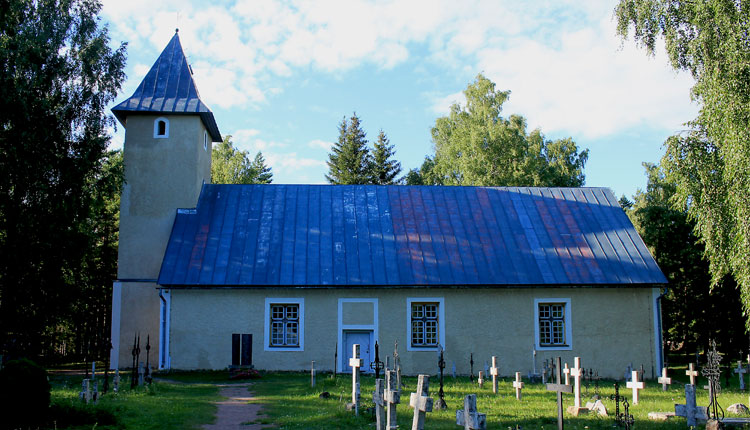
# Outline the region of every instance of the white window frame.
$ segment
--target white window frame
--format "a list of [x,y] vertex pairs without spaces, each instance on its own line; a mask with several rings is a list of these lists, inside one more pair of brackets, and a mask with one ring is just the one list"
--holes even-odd
[[406,301],[406,307],[407,347],[407,351],[438,351],[438,346],[428,346],[424,347],[416,346],[412,346],[412,334],[411,313],[412,303],[438,303],[438,344],[446,351],[445,334],[445,301],[443,297],[409,297]]
[[203,145],[204,147],[204,151],[207,151],[208,149],[208,136],[207,131],[204,130],[204,141]]
[[[170,137],[169,136],[169,120],[165,117],[159,117],[154,120],[154,124],[153,137],[158,139],[162,139]],[[165,124],[165,134],[163,135],[158,134],[159,128],[159,122],[162,122],[162,120]]]
[[[534,309],[533,313],[534,317],[535,343],[536,350],[543,351],[552,351],[573,350],[572,323],[572,319],[571,298],[538,298],[534,300]],[[565,311],[564,319],[565,327],[565,334],[566,344],[557,346],[541,346],[540,341],[539,312],[539,304],[563,304]]]
[[[265,301],[264,326],[264,351],[304,351],[304,319],[305,315],[304,308],[304,298],[266,298]],[[289,305],[291,304],[298,304],[299,322],[298,332],[299,340],[299,346],[271,346],[270,332],[271,312],[271,305]]]

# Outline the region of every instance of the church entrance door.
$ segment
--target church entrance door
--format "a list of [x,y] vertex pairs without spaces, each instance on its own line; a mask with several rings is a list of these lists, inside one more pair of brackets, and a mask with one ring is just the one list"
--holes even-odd
[[351,373],[352,369],[349,365],[349,358],[351,358],[353,344],[360,344],[360,357],[363,361],[363,367],[359,370],[364,373],[371,373],[370,363],[374,360],[374,350],[373,331],[369,331],[359,330],[355,331],[345,330],[343,333],[343,345],[344,345],[342,361],[342,368],[347,372]]

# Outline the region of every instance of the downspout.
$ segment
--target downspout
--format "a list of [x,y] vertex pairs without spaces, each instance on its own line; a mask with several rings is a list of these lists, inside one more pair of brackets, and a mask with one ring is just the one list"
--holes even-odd
[[657,352],[659,360],[657,373],[659,372],[664,365],[665,361],[664,350],[663,338],[662,313],[661,301],[667,294],[669,290],[668,287],[664,287],[662,293],[656,298],[655,303],[657,315],[656,316],[657,331],[659,339],[657,346],[658,350]]
[[168,341],[167,339],[169,335],[167,323],[168,319],[167,310],[168,312],[168,303],[163,295],[163,291],[160,287],[159,292],[159,297],[162,302],[161,306],[160,337],[160,357],[159,368],[163,369],[167,368],[166,362],[167,364],[168,350],[167,352],[168,345]]

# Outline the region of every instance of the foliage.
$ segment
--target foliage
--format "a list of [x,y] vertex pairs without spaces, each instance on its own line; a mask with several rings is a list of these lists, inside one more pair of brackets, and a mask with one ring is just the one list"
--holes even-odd
[[391,185],[397,182],[396,177],[402,172],[401,163],[393,159],[395,155],[394,146],[389,144],[390,143],[384,131],[380,130],[377,139],[374,144],[370,161],[370,167],[371,183],[378,185]]
[[0,403],[5,411],[0,426],[4,428],[11,428],[32,427],[43,422],[46,418],[50,402],[50,385],[47,379],[47,372],[41,367],[28,359],[10,360],[0,372]]
[[235,148],[231,140],[232,135],[227,135],[222,142],[214,147],[212,151],[212,162],[211,171],[213,183],[222,184],[270,184],[272,181],[272,176],[271,168],[266,165],[264,158],[260,150],[251,162],[248,152]]
[[433,158],[426,156],[420,168],[411,169],[404,178],[406,185],[444,185],[442,178],[437,175],[434,168],[435,166],[435,162]]
[[722,352],[731,357],[739,356],[740,350],[747,347],[747,340],[744,334],[742,312],[735,281],[728,275],[710,291],[711,282],[707,262],[703,258],[704,249],[693,232],[694,224],[688,219],[687,208],[675,208],[671,203],[676,191],[675,185],[668,180],[660,166],[649,163],[643,163],[648,179],[646,192],[638,191],[630,207],[625,210],[670,283],[668,293],[662,300],[663,335],[669,350],[681,352],[686,358],[694,352],[708,347],[710,338],[716,340]]
[[689,72],[695,80],[691,93],[700,106],[699,116],[687,124],[689,130],[666,141],[667,151],[662,163],[667,175],[676,185],[675,200],[682,206],[686,206],[709,259],[712,281],[716,286],[730,272],[739,284],[748,327],[750,327],[750,176],[747,171],[750,166],[750,44],[748,40],[750,29],[750,5],[745,2],[722,0],[621,0],[615,10],[618,24],[618,33],[623,39],[630,35],[653,56],[659,40],[663,38],[673,68]]
[[[124,78],[125,44],[112,50],[106,27],[102,26],[98,17],[101,6],[97,0],[40,1],[10,0],[0,8],[0,172],[0,294],[0,348],[12,356],[49,354],[62,348],[56,341],[60,332],[71,332],[73,324],[68,318],[81,295],[78,284],[80,268],[96,263],[91,258],[92,240],[101,236],[89,229],[97,222],[89,218],[97,204],[92,192],[95,183],[109,180],[102,161],[105,156],[109,129],[116,124],[105,108],[116,95]],[[95,294],[107,294],[100,284]]]
[[504,119],[501,115],[503,105],[510,95],[509,91],[495,90],[495,84],[481,74],[465,89],[466,105],[452,104],[450,115],[437,119],[432,131],[435,153],[431,172],[435,175],[430,183],[452,185],[503,186],[558,186],[571,187],[584,185],[585,180],[584,169],[588,156],[588,150],[579,151],[575,142],[569,138],[552,141],[546,138],[538,128],[527,134],[525,118],[516,114]]
[[329,168],[329,173],[324,175],[330,184],[367,184],[371,182],[370,156],[365,133],[362,129],[359,117],[354,112],[349,121],[344,117],[339,127],[339,137],[332,147],[327,164]]

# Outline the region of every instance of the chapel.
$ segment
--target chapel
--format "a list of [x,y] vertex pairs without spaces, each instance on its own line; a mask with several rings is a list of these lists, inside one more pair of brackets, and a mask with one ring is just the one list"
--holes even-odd
[[643,366],[652,378],[663,365],[660,299],[667,281],[613,194],[608,188],[550,188],[340,185],[243,185],[211,184],[211,144],[223,140],[212,112],[201,100],[176,32],[132,96],[111,109],[126,131],[124,147],[125,179],[121,200],[118,278],[113,285],[111,367],[129,368],[134,339],[151,339],[153,358],[161,369],[223,369],[229,366],[251,366],[266,370],[307,370],[314,359],[317,370],[347,371],[352,344],[360,344],[366,371],[375,359],[375,344],[380,345],[380,360],[392,354],[397,343],[403,374],[436,373],[436,352],[443,350],[448,365],[464,376],[482,369],[497,355],[501,375],[539,371],[543,362],[559,355],[570,364],[576,355],[603,377],[621,377],[628,366]]

